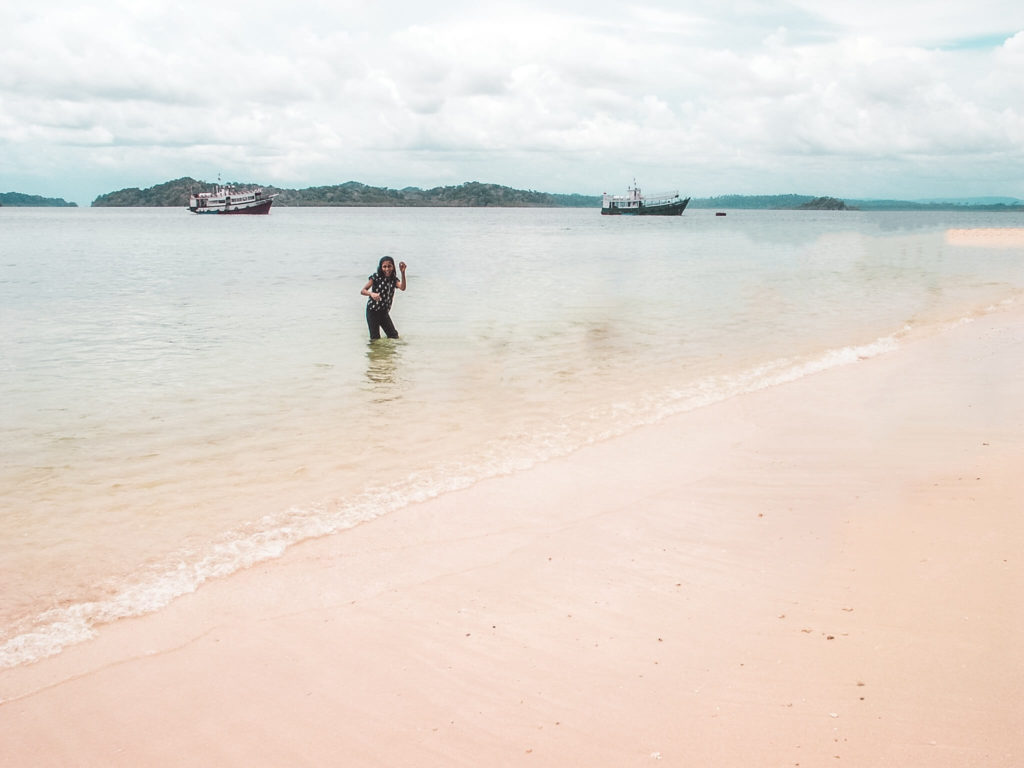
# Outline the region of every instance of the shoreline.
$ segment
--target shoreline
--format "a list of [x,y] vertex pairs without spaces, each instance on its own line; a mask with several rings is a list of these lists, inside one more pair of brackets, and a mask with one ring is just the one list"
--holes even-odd
[[[387,486],[374,497],[340,505],[330,519],[300,515],[283,519],[276,515],[274,524],[231,539],[230,545],[179,553],[162,570],[149,572],[144,580],[131,582],[99,599],[71,601],[38,617],[47,619],[0,643],[0,670],[35,663],[95,637],[98,631],[115,621],[144,616],[163,610],[169,603],[204,586],[208,581],[227,577],[238,571],[278,559],[282,552],[304,542],[346,531],[357,525],[453,490],[445,479],[423,482],[421,477],[415,488],[403,482]],[[543,455],[524,453],[507,455],[465,474],[457,485],[462,488],[542,462],[571,455],[584,446],[621,436],[642,427],[766,388],[777,386],[826,370],[898,350],[900,334],[890,334],[850,346],[834,348],[800,358],[785,358],[759,363],[726,377],[712,374],[672,389],[669,398],[637,398],[634,409],[615,409],[631,415],[614,423],[591,417],[591,424],[601,428],[574,440],[574,445],[550,446],[551,434],[539,433],[533,447]],[[917,336],[940,333],[952,324],[946,322],[916,331]],[[241,504],[241,497],[236,495],[235,504]]]
[[26,667],[0,671],[0,763],[15,765],[318,765],[342,760],[351,765],[651,765],[815,765],[839,757],[859,765],[1010,766],[1020,761],[1024,735],[1012,706],[1024,680],[1024,625],[1013,609],[1024,587],[1021,561],[1024,434],[1024,311],[996,312],[879,356],[675,416],[512,475],[497,477],[289,550],[285,555],[205,586],[158,613],[102,627],[98,638]]

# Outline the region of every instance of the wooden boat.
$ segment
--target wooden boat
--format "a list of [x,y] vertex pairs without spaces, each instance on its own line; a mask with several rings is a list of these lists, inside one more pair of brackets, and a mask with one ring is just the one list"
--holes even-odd
[[188,208],[192,213],[203,214],[268,214],[276,194],[267,195],[261,188],[247,189],[236,189],[230,185],[224,186],[218,185],[213,192],[191,193]]
[[601,215],[680,215],[685,209],[691,198],[682,199],[677,191],[644,195],[634,181],[633,187],[628,188],[627,195],[611,195],[607,193],[603,194]]

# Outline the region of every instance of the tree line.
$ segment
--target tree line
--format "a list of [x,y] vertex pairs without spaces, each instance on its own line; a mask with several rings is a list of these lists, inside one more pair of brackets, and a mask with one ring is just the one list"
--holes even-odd
[[[415,187],[397,189],[369,186],[353,180],[342,184],[293,189],[243,182],[224,184],[239,189],[261,187],[266,195],[276,194],[275,206],[451,207],[594,207],[600,205],[600,197],[575,194],[554,194],[470,181],[456,186],[437,187],[425,190]],[[150,207],[187,206],[190,193],[215,191],[217,184],[184,177],[145,189],[132,187],[101,195],[92,202],[93,207]]]

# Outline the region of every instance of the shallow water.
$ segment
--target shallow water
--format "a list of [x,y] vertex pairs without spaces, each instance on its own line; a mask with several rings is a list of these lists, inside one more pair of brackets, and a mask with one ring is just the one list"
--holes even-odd
[[[678,218],[622,219],[584,209],[276,209],[267,217],[196,217],[178,209],[24,209],[0,208],[0,585],[0,667],[32,661],[91,635],[101,623],[153,610],[206,581],[278,554],[295,541],[332,533],[414,502],[555,456],[683,410],[897,348],[908,339],[1017,299],[1024,288],[1024,249],[1014,237],[987,244],[949,231],[1024,226],[1021,214],[731,211],[726,218],[696,209]],[[359,290],[384,254],[409,262],[409,290],[396,296],[392,315],[403,338],[368,343]]]

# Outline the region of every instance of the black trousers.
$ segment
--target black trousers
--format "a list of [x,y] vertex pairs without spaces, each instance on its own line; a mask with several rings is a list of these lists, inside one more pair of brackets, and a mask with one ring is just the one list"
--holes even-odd
[[381,339],[381,328],[388,338],[399,338],[398,333],[393,324],[388,311],[384,310],[374,310],[367,307],[366,312],[366,317],[371,339]]

